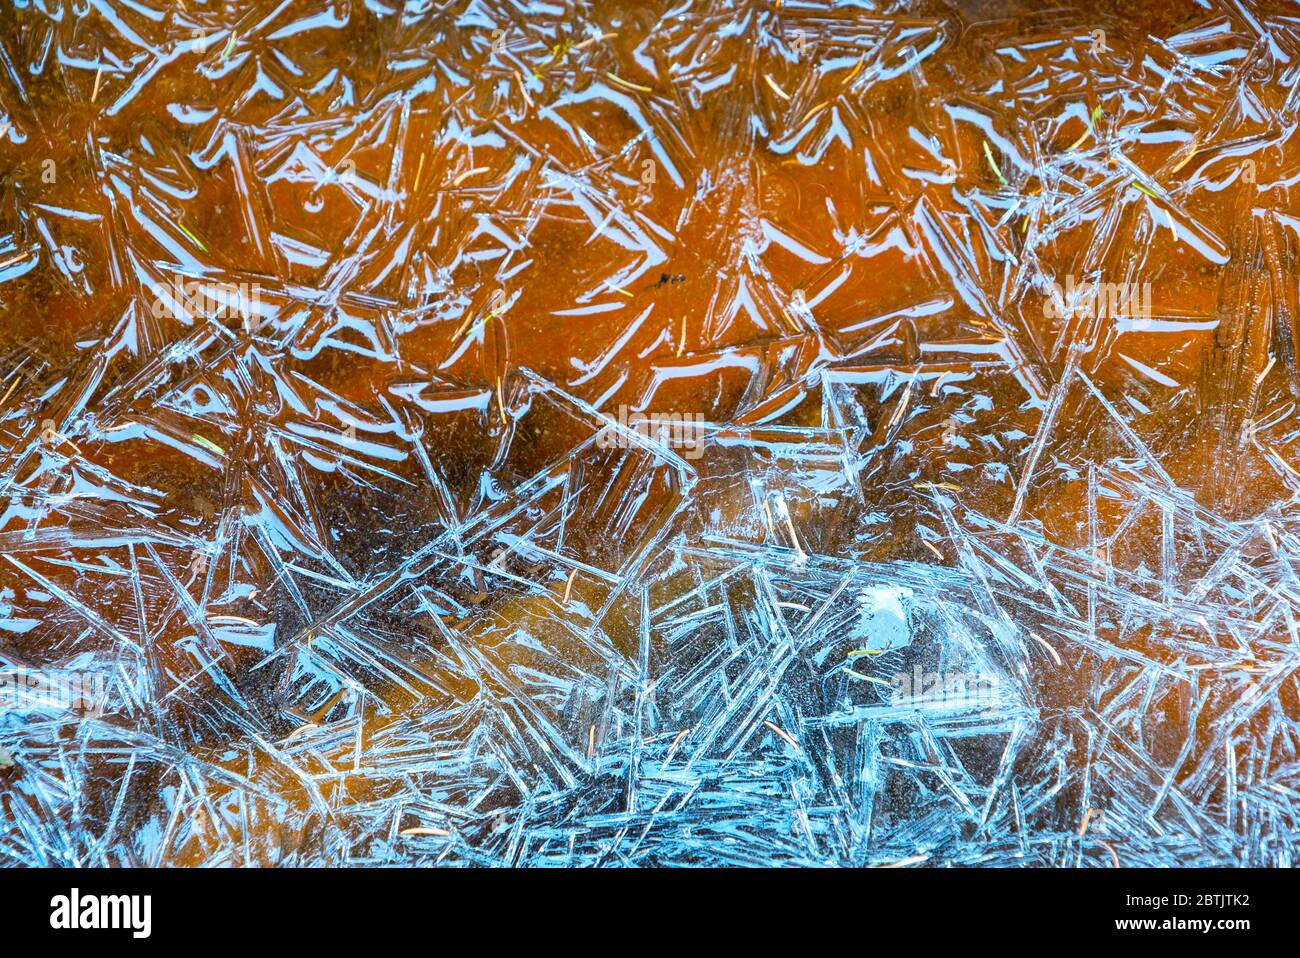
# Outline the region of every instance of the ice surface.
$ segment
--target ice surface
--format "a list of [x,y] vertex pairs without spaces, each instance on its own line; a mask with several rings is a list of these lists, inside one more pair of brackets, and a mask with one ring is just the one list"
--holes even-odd
[[185,2],[21,0],[0,13],[0,489],[0,861],[7,864],[888,865],[1291,865],[1300,812],[1300,455],[1296,209],[1300,21],[1291,5],[1244,1],[1136,5],[1122,20],[1082,5],[780,2]]

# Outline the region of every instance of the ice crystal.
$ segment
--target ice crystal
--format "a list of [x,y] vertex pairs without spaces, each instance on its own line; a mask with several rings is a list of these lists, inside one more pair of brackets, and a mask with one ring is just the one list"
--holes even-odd
[[1300,88],[1300,18],[1280,2],[1158,4],[1125,22],[1080,6],[982,19],[977,4],[742,0],[190,3],[23,0],[0,14],[0,495],[0,863],[34,865],[1289,865],[1300,814],[1300,550],[1296,267],[1300,222],[1290,205]]

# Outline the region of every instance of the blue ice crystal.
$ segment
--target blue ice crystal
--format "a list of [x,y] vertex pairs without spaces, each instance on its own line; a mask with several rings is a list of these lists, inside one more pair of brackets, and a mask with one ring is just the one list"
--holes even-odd
[[5,182],[0,251],[0,864],[29,865],[922,866],[1291,865],[1300,807],[1300,467],[1295,286],[1300,227],[1288,200],[1300,91],[1300,28],[1289,7],[1192,6],[1095,45],[1096,14],[1079,7],[985,21],[942,4],[682,0],[678,3],[285,3],[29,2],[0,13],[0,146]]

